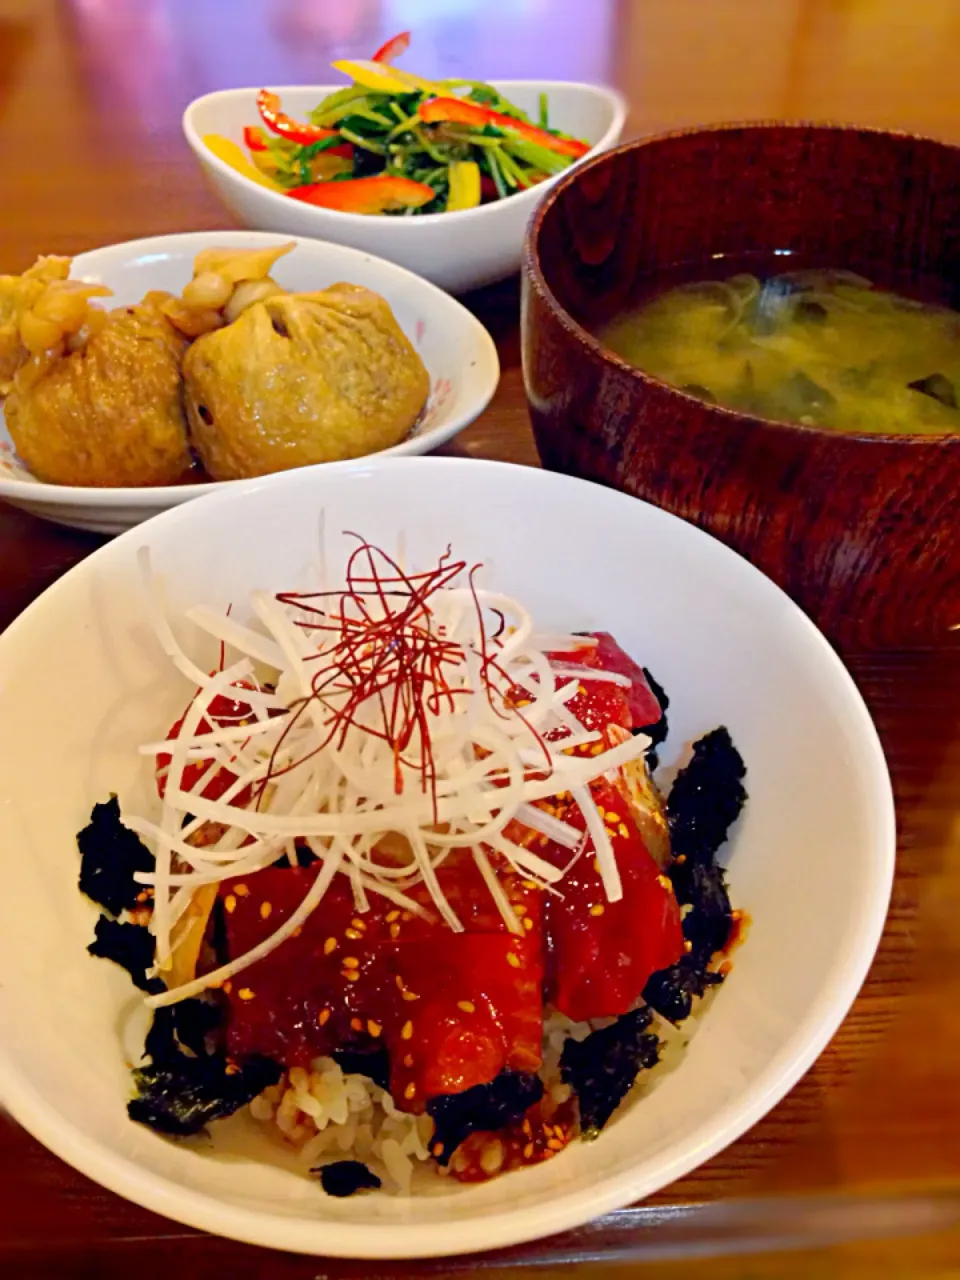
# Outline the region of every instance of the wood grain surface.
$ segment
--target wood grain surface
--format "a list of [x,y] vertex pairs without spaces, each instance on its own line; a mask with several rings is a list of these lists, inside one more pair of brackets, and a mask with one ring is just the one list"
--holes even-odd
[[960,148],[925,139],[870,130],[779,124],[679,132],[626,144],[565,177],[545,198],[534,220],[524,266],[523,352],[533,428],[544,465],[624,489],[697,524],[747,557],[791,594],[833,641],[846,648],[940,644],[960,622],[960,555],[956,496],[960,485],[960,435],[859,435],[770,422],[684,394],[603,350],[586,335],[631,306],[664,270],[691,279],[816,267],[841,267],[861,273],[878,285],[954,306],[960,301],[955,276],[960,245]]
[[[179,114],[193,95],[229,85],[321,81],[332,57],[362,56],[403,27],[415,27],[415,68],[423,73],[608,79],[630,97],[632,134],[696,122],[751,118],[829,118],[902,127],[960,142],[960,6],[952,0],[500,0],[165,0],[0,0],[0,270],[22,270],[37,252],[74,252],[124,238],[232,225],[203,182],[179,132]],[[653,1277],[956,1276],[960,1260],[960,869],[960,653],[944,648],[845,655],[878,723],[894,778],[899,818],[898,868],[890,917],[876,962],[848,1020],[812,1070],[775,1110],[735,1145],[646,1204],[564,1238],[480,1261],[364,1267],[270,1254],[203,1236],[129,1205],[66,1167],[0,1116],[0,1275],[14,1277],[206,1276],[221,1271],[237,1278],[456,1275],[474,1265],[495,1276],[532,1271],[552,1278],[576,1264],[582,1277],[634,1273],[639,1259]],[[519,369],[516,281],[469,299],[497,340],[505,375],[489,411],[451,447],[458,453],[536,464]],[[42,590],[98,544],[98,538],[48,526],[0,506],[0,626],[6,625]]]

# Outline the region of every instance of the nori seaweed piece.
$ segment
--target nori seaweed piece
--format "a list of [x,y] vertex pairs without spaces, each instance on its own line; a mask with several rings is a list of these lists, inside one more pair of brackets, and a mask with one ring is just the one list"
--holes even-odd
[[907,384],[908,388],[927,396],[952,409],[958,409],[956,390],[952,382],[944,375],[940,373],[935,373],[924,378],[916,380]]
[[86,948],[92,956],[108,959],[116,963],[126,970],[137,987],[150,994],[156,994],[166,988],[160,979],[147,977],[145,970],[153,965],[155,953],[154,938],[146,927],[130,923],[120,923],[102,915],[98,918],[95,928],[95,940]]
[[652,675],[649,669],[645,667],[642,669],[650,689],[659,704],[661,711],[659,720],[650,725],[634,728],[633,733],[645,733],[652,740],[645,754],[647,765],[651,773],[658,767],[659,759],[657,749],[668,736],[668,726],[667,711],[671,702],[664,689]]
[[707,972],[706,967],[690,956],[684,956],[668,969],[662,969],[649,977],[643,991],[643,997],[651,1009],[669,1022],[680,1022],[689,1017],[693,1006],[693,996],[702,996],[706,988],[719,986],[723,979],[723,974]]
[[721,727],[696,742],[691,763],[677,777],[667,802],[672,847],[675,857],[668,870],[679,904],[693,908],[683,916],[683,934],[691,949],[674,965],[650,976],[642,996],[656,1012],[675,1024],[690,1015],[693,998],[723,981],[722,975],[707,970],[715,954],[726,946],[731,930],[731,908],[723,869],[715,864],[715,854],[726,838],[730,825],[739,815],[747,796],[741,781],[747,770],[726,729]]
[[496,1131],[521,1120],[526,1111],[543,1097],[543,1083],[538,1075],[503,1070],[492,1082],[475,1086],[460,1093],[435,1096],[426,1103],[426,1110],[435,1121],[435,1132],[431,1141],[431,1151],[439,1144],[443,1150],[435,1157],[440,1165],[446,1165],[456,1149],[473,1131]]
[[195,998],[180,1001],[176,1004],[157,1008],[144,1043],[144,1056],[151,1058],[154,1064],[173,1064],[184,1048],[198,1057],[208,1054],[207,1038],[222,1023],[224,1011],[222,1005],[209,1000]]
[[233,1066],[222,1053],[193,1058],[179,1053],[172,1061],[139,1068],[133,1074],[139,1095],[128,1103],[127,1110],[131,1119],[163,1134],[180,1137],[195,1134],[212,1121],[232,1114],[281,1078],[283,1067],[267,1057],[253,1056]]
[[340,1198],[347,1197],[361,1191],[379,1189],[382,1185],[380,1179],[362,1163],[354,1160],[343,1160],[312,1169],[311,1173],[318,1173],[323,1189],[328,1195]]
[[356,1074],[364,1076],[384,1090],[389,1090],[390,1076],[390,1065],[389,1054],[386,1048],[382,1046],[375,1050],[364,1051],[347,1048],[334,1050],[331,1056],[345,1074]]
[[113,795],[108,802],[96,804],[92,810],[90,823],[77,834],[77,842],[81,856],[79,887],[84,894],[116,916],[125,908],[133,909],[143,888],[133,878],[135,872],[150,871],[156,861],[136,834],[121,824],[118,798]]
[[711,867],[716,853],[726,839],[729,828],[739,815],[747,798],[742,782],[746,772],[743,760],[733,744],[728,730],[721,726],[695,742],[691,761],[677,776],[667,800],[667,812],[673,857]]
[[564,1044],[560,1064],[562,1079],[572,1087],[578,1098],[582,1136],[589,1139],[600,1132],[631,1088],[641,1070],[655,1065],[659,1059],[659,1041],[657,1035],[645,1031],[652,1019],[649,1008],[642,1007],[620,1017],[610,1026],[593,1032],[580,1042],[570,1038]]
[[731,908],[722,867],[685,862],[669,869],[679,903],[693,906],[683,919],[683,934],[691,949],[676,964],[651,976],[644,989],[643,997],[657,1013],[675,1024],[690,1015],[693,997],[702,996],[707,988],[721,983],[724,977],[708,968],[715,954],[726,946],[731,930]]

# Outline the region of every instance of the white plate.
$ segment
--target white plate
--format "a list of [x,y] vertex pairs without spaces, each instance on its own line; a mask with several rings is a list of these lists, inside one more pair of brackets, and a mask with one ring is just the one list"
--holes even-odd
[[[436,287],[400,267],[360,251],[290,234],[283,236],[253,232],[224,231],[176,234],[116,244],[76,256],[70,277],[107,285],[115,292],[105,305],[126,305],[140,300],[149,289],[179,292],[191,278],[194,256],[206,247],[254,247],[296,240],[296,249],[278,261],[273,274],[282,286],[300,291],[320,289],[340,280],[365,286],[381,294],[390,305],[400,325],[420,354],[430,374],[431,391],[425,416],[406,440],[382,452],[386,455],[418,455],[444,444],[471,423],[487,406],[499,381],[499,363],[492,337],[468,310]],[[18,461],[0,409],[0,498],[33,514],[65,525],[111,534],[127,529],[166,509],[239,482],[234,481],[145,488],[100,488],[51,485],[36,480]],[[353,467],[355,461],[310,466],[310,473]]]
[[[838,1027],[866,974],[883,926],[894,866],[894,813],[888,774],[874,726],[852,680],[820,634],[792,602],[756,569],[695,527],[626,495],[552,473],[471,459],[374,460],[350,471],[291,472],[247,483],[169,513],[105,546],[57,582],[0,637],[0,842],[5,864],[0,920],[0,1101],[51,1150],[108,1188],[183,1223],[266,1246],[336,1256],[395,1258],[501,1247],[569,1228],[654,1192],[715,1154],[761,1118],[806,1071]],[[125,1062],[139,1047],[124,1035],[135,1000],[125,974],[84,954],[97,913],[78,893],[75,836],[94,802],[116,789],[124,803],[145,783],[136,745],[155,738],[179,713],[191,690],[169,668],[144,620],[135,553],[147,544],[174,604],[240,602],[251,587],[297,588],[315,567],[322,511],[331,562],[344,545],[340,530],[354,529],[393,551],[403,533],[409,562],[434,563],[445,547],[488,566],[488,580],[526,602],[545,629],[606,628],[663,683],[671,699],[665,759],[670,768],[692,738],[726,723],[747,763],[748,805],[728,853],[732,899],[753,918],[747,938],[678,1067],[620,1112],[595,1143],[576,1143],[552,1162],[472,1188],[433,1178],[436,1195],[329,1200],[314,1182],[290,1171],[264,1138],[236,1122],[212,1144],[177,1145],[129,1122],[124,1109],[130,1083]]]
[[[259,124],[255,87],[214,92],[192,101],[183,116],[185,137],[223,201],[245,225],[274,231],[311,235],[363,249],[394,261],[456,293],[494,282],[518,271],[525,227],[539,199],[560,175],[504,200],[461,211],[410,217],[384,217],[350,214],[313,207],[261,186],[215,156],[203,142],[204,135],[218,133],[241,145],[243,126]],[[616,144],[626,121],[626,102],[620,94],[603,86],[557,81],[493,81],[493,85],[510,100],[536,119],[540,92],[548,94],[551,125],[592,144],[591,151],[576,164]],[[325,96],[345,85],[278,87],[285,111],[303,120]]]

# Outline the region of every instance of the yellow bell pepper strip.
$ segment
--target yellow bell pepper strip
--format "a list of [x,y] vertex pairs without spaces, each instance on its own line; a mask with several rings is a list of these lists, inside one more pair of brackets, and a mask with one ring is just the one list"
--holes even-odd
[[244,142],[250,152],[263,152],[267,150],[267,141],[265,136],[263,130],[256,126],[245,126],[243,133]]
[[373,59],[353,61],[339,61],[332,64],[333,68],[350,77],[355,84],[374,92],[386,94],[405,94],[414,91],[436,94],[443,93],[443,87],[415,74],[391,67]]
[[249,159],[238,144],[220,134],[206,134],[203,139],[204,143],[212,153],[246,178],[272,191],[282,192],[283,188],[258,169]]
[[389,64],[404,53],[409,47],[411,39],[411,31],[406,31],[400,33],[383,44],[372,56],[372,61],[384,64]]
[[467,100],[453,97],[437,97],[422,102],[418,109],[421,120],[426,124],[453,123],[479,128],[490,125],[500,129],[513,131],[521,137],[539,146],[562,155],[578,158],[586,154],[590,148],[589,144],[576,139],[561,138],[527,122]]
[[481,198],[481,176],[478,164],[472,161],[455,161],[448,166],[449,189],[446,207],[447,211],[465,210],[479,205]]
[[430,186],[405,177],[390,175],[377,175],[368,177],[315,183],[290,189],[286,195],[306,203],[336,211],[359,214],[381,214],[387,211],[421,207],[437,196]]
[[258,94],[257,105],[261,117],[268,128],[274,133],[288,140],[301,145],[308,146],[336,135],[336,131],[297,121],[282,111],[280,96],[263,88]]

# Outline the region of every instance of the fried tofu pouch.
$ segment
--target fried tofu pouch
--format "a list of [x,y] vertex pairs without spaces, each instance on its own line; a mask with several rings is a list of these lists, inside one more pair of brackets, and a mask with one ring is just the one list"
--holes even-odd
[[410,432],[425,405],[429,390],[429,374],[383,298],[363,287],[340,283],[320,292],[271,296],[250,306],[233,323],[196,339],[182,362],[191,438],[208,473],[217,481],[253,476],[305,465],[357,457],[395,445]]
[[100,487],[172,485],[186,478],[194,463],[183,412],[180,366],[186,342],[149,298],[142,304],[92,316],[97,322],[76,351],[63,344],[32,359],[18,371],[5,404],[6,424],[18,453],[34,476],[48,483]]

